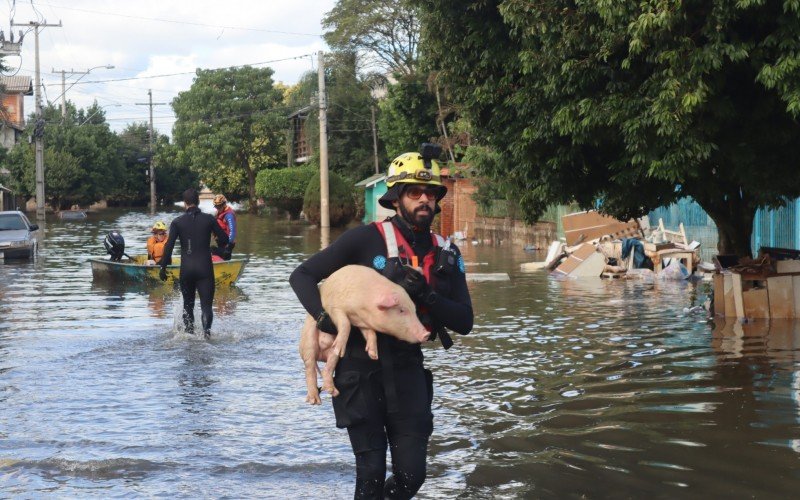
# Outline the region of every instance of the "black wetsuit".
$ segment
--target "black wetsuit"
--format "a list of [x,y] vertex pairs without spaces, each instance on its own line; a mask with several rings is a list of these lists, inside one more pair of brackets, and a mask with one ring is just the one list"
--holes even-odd
[[194,314],[195,292],[200,294],[201,320],[204,333],[208,336],[213,319],[212,304],[214,293],[214,278],[210,247],[211,235],[215,234],[219,245],[224,246],[228,243],[228,236],[211,215],[203,213],[198,207],[191,207],[182,215],[172,221],[169,231],[169,237],[165,245],[163,257],[161,263],[162,267],[169,266],[176,239],[181,239],[180,287],[183,298],[183,319],[187,332],[194,333]]
[[[433,428],[432,401],[432,374],[423,367],[423,355],[419,344],[410,344],[385,335],[379,335],[379,360],[373,361],[364,354],[365,340],[356,328],[349,338],[346,353],[337,366],[334,381],[341,394],[333,399],[337,427],[347,427],[356,462],[357,472],[355,498],[411,498],[425,481],[427,445]],[[379,270],[386,261],[386,243],[374,224],[355,228],[344,233],[328,247],[307,260],[291,274],[290,283],[304,307],[314,318],[319,316],[322,306],[317,284],[341,267],[351,264],[365,265]],[[462,334],[468,334],[473,324],[473,313],[461,256],[457,248],[451,246],[458,256],[458,266],[445,276],[437,276],[434,286],[438,296],[436,302],[428,310],[433,323]],[[420,261],[434,246],[428,233],[412,233],[405,224],[393,218]],[[391,450],[393,476],[385,481],[387,440]]]

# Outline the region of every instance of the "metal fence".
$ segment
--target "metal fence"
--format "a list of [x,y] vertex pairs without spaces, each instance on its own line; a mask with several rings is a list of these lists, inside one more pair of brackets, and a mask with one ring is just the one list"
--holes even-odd
[[[800,199],[788,200],[783,207],[767,210],[761,209],[757,211],[753,225],[753,232],[751,242],[751,249],[755,255],[762,246],[800,249]],[[682,221],[689,240],[696,240],[701,242],[701,256],[704,260],[708,260],[717,253],[718,234],[716,226],[713,221],[698,204],[689,198],[685,198],[674,204],[654,210],[649,215],[650,224],[657,224],[659,218],[663,219],[665,226],[671,229],[677,228]]]
[[[660,218],[667,229],[677,230],[682,222],[688,239],[700,241],[701,245],[700,250],[702,259],[708,261],[717,253],[718,234],[716,225],[700,205],[690,198],[685,198],[671,205],[654,210],[647,215],[651,226],[657,226]],[[751,245],[754,256],[762,246],[800,249],[800,198],[788,201],[782,208],[767,210],[758,210],[755,217]],[[564,235],[561,223],[561,216],[578,211],[577,206],[550,206],[540,220],[556,222],[559,238]]]
[[648,216],[651,226],[658,226],[658,221],[662,218],[665,228],[676,231],[682,222],[689,241],[695,240],[701,243],[700,251],[702,260],[710,261],[713,255],[717,253],[718,232],[715,224],[705,211],[692,199],[684,198],[671,205],[653,210]]
[[[692,198],[684,198],[673,204],[654,210],[647,215],[651,226],[657,226],[660,218],[666,229],[677,231],[682,222],[689,241],[696,240],[701,243],[700,251],[702,259],[708,261],[717,253],[718,234],[716,225],[708,214]],[[788,200],[784,206],[776,209],[758,210],[755,217],[751,242],[751,248],[754,256],[762,246],[800,249],[800,198],[793,200]],[[556,232],[559,237],[564,237],[564,231],[560,217],[580,210],[577,205],[551,205],[538,220],[554,222],[556,226]],[[496,201],[491,207],[478,208],[479,215],[490,217],[514,217],[517,207],[512,203]]]

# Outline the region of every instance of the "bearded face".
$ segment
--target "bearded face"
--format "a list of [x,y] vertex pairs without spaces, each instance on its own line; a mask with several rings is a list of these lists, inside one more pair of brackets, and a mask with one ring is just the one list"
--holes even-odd
[[401,216],[411,225],[422,230],[429,230],[434,217],[437,198],[439,191],[438,186],[429,186],[412,184],[405,187],[399,199],[393,203],[398,210]]

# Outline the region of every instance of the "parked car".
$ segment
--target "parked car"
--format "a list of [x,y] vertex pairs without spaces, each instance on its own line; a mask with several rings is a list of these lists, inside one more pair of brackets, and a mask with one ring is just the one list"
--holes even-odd
[[37,232],[39,228],[37,224],[31,224],[25,214],[19,211],[0,211],[0,261],[11,259],[25,259],[35,257],[38,247]]

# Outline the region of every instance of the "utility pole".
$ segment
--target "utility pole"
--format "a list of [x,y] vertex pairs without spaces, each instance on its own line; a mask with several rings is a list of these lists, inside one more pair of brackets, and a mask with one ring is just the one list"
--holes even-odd
[[319,113],[320,145],[320,227],[324,229],[330,228],[329,207],[329,190],[328,167],[327,120],[327,104],[325,84],[324,63],[324,56],[322,51],[318,51],[318,58]]
[[66,87],[66,75],[82,75],[77,80],[70,85],[70,88],[82,78],[90,73],[94,69],[100,68],[113,69],[114,65],[106,65],[102,66],[98,66],[91,68],[86,71],[62,70],[58,71],[52,68],[52,73],[61,73],[62,92],[60,96],[62,101],[61,107],[62,115],[62,119],[66,119],[66,91],[68,90]]
[[39,34],[40,28],[51,27],[61,27],[61,21],[57,24],[49,24],[42,22],[31,21],[27,24],[14,23],[12,19],[11,26],[33,26],[35,35],[35,113],[36,121],[34,134],[35,142],[35,175],[36,207],[37,220],[45,220],[45,184],[43,154],[44,146],[43,142],[44,130],[44,121],[42,117],[41,96],[40,64],[39,51]]
[[154,136],[153,125],[153,106],[158,105],[165,105],[168,103],[153,103],[152,98],[152,89],[148,90],[149,102],[147,103],[134,103],[137,105],[149,105],[149,166],[150,188],[150,213],[155,215],[156,207],[156,195],[155,172],[154,163],[153,140]]
[[373,142],[374,164],[376,174],[379,174],[378,147],[377,140],[376,124],[375,121],[375,108],[373,104],[371,107],[371,122]]
[[62,104],[61,102],[62,119],[66,120],[66,74],[74,75],[79,74],[84,75],[89,73],[87,72],[76,72],[71,70],[69,71],[63,70],[57,71],[54,69],[52,69],[52,73],[61,73],[61,77],[62,89],[61,98]]

